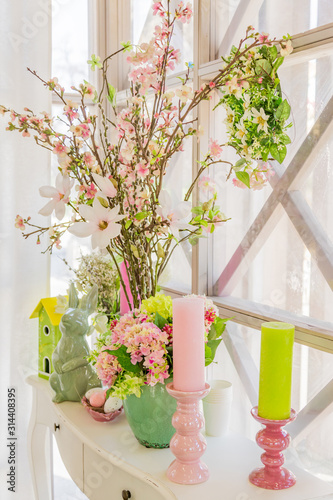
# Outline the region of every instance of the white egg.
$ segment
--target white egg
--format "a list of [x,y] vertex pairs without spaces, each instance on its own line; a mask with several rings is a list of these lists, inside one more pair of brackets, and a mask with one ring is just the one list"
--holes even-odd
[[123,403],[121,399],[115,397],[111,397],[107,399],[104,405],[104,413],[107,413],[118,410],[122,407]]
[[91,389],[86,392],[85,396],[89,401],[91,396],[94,393],[101,392],[105,392],[105,389],[98,387],[96,387]]

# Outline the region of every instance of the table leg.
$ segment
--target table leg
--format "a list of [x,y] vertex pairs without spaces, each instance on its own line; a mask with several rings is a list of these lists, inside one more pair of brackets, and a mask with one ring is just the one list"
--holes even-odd
[[37,400],[38,396],[37,392],[34,387],[33,392],[33,401],[32,410],[28,432],[28,453],[30,465],[31,476],[32,478],[35,500],[53,500],[53,475],[52,452],[52,434],[46,423],[41,423],[40,420],[42,416],[37,414],[37,410],[38,404]]

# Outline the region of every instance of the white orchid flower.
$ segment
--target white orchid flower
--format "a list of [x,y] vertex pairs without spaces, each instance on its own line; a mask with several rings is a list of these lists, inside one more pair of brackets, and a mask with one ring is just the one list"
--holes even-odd
[[159,201],[160,207],[157,207],[157,214],[160,215],[163,220],[166,220],[170,223],[169,228],[171,233],[179,240],[179,230],[193,230],[193,226],[187,223],[186,223],[184,219],[188,218],[191,212],[191,203],[188,201],[183,201],[178,204],[174,207],[172,201],[170,194],[166,190],[162,190],[159,195]]
[[71,189],[75,181],[67,175],[63,175],[59,173],[56,178],[56,187],[50,186],[42,186],[39,190],[41,197],[52,198],[39,212],[40,215],[49,216],[54,210],[56,216],[58,220],[62,220],[65,214],[65,209],[66,205],[69,201]]
[[81,205],[79,209],[80,214],[87,222],[76,222],[69,228],[69,232],[79,237],[85,237],[92,236],[92,248],[94,249],[98,247],[101,249],[105,249],[110,242],[110,240],[118,236],[121,230],[121,225],[116,223],[124,218],[124,215],[118,215],[120,206],[118,205],[112,209],[103,207],[96,198],[94,199],[93,206]]
[[117,191],[115,187],[109,178],[101,176],[101,175],[94,173],[92,176],[96,185],[100,189],[101,193],[107,197],[112,198],[116,196]]

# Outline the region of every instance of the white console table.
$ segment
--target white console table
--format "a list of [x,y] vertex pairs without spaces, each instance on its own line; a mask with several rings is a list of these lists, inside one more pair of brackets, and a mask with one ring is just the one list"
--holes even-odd
[[208,499],[237,500],[288,500],[333,499],[333,488],[302,470],[294,466],[290,467],[297,477],[297,484],[288,490],[278,491],[263,490],[252,485],[248,480],[248,475],[256,466],[260,466],[260,450],[255,442],[241,437],[230,436],[223,438],[207,438],[208,447],[203,459],[210,469],[210,479],[204,484],[189,486],[178,485],[169,481],[166,476],[167,467],[174,458],[169,449],[162,450],[148,449],[140,445],[132,433],[123,414],[111,423],[101,423],[94,421],[81,404],[70,402],[55,404],[51,400],[53,393],[47,381],[32,375],[26,380],[33,387],[33,406],[29,431],[29,449],[32,475],[36,500],[49,500],[53,499],[52,484],[52,462],[50,457],[49,428],[55,435],[62,459],[69,473],[74,481],[90,500],[122,500],[122,490],[129,491],[131,500],[204,500]]

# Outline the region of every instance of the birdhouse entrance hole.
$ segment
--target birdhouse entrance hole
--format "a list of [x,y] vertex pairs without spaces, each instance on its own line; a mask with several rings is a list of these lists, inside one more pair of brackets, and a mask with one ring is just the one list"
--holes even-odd
[[49,335],[50,331],[50,328],[46,325],[44,325],[43,330],[45,335]]
[[50,365],[50,361],[48,357],[45,357],[44,360],[44,373],[46,373],[50,374],[50,367],[51,369]]

